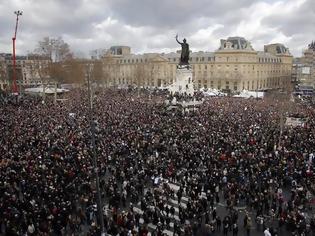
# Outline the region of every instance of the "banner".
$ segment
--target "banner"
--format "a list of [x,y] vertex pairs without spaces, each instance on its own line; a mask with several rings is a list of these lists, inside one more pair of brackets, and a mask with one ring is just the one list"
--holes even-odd
[[290,117],[286,117],[286,121],[285,124],[286,126],[299,127],[305,127],[306,123],[306,118],[302,118]]

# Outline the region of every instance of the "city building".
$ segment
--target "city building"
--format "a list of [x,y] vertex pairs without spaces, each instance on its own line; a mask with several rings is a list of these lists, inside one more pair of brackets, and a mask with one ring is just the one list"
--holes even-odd
[[[20,86],[24,86],[41,84],[47,73],[46,71],[51,60],[47,57],[36,55],[32,55],[25,56],[16,56],[16,72],[17,84]],[[10,89],[12,83],[13,73],[13,67],[12,54],[2,53],[0,56],[0,89]]]
[[[255,51],[252,47],[249,41],[241,37],[229,37],[228,39],[222,40],[219,49],[214,52],[194,52],[190,53],[190,61],[193,71],[193,80],[196,88],[213,88],[221,90],[239,91],[244,90],[262,90],[280,88],[284,88],[290,85],[291,81],[292,64],[293,58],[288,49],[281,44],[275,44],[265,45],[264,51]],[[131,54],[129,47],[121,46],[113,46],[103,58],[103,65],[105,82],[107,86],[123,86],[160,87],[166,87],[175,81],[176,69],[180,56],[180,51],[172,53],[147,53],[139,55]]]
[[303,51],[303,53],[302,57],[294,59],[292,73],[292,79],[295,83],[295,84],[303,87],[307,86],[308,87],[315,87],[315,42],[311,42],[313,43],[309,44],[307,49]]
[[8,84],[8,77],[7,73],[8,73],[7,67],[5,61],[5,56],[2,54],[0,54],[0,90],[2,90],[6,89],[6,85]]

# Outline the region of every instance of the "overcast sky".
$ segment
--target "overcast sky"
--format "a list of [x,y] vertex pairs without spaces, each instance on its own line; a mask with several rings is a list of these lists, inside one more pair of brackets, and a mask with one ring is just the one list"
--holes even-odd
[[193,51],[213,51],[218,49],[221,40],[230,36],[241,36],[251,41],[253,47],[257,50],[263,50],[263,45],[270,43],[282,43],[289,48],[293,56],[301,56],[302,51],[315,37],[315,0],[165,0],[0,0],[0,52],[12,52],[12,38],[15,22],[14,10],[23,10],[18,30],[17,43],[17,54],[24,54],[33,51],[38,41],[47,36],[54,37],[61,36],[78,55],[88,56],[91,50],[101,48],[108,48],[112,45],[127,45],[131,47],[133,53],[154,52],[170,52],[180,49],[174,38],[177,32],[181,41],[184,36]]

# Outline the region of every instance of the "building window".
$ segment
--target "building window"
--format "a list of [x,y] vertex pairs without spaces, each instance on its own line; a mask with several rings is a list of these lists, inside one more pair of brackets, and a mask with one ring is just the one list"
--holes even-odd
[[197,63],[199,60],[199,58],[197,56],[196,59]]
[[228,90],[229,90],[229,81],[226,81],[226,84],[225,89]]
[[234,82],[234,86],[233,87],[234,91],[237,91],[237,82]]
[[207,65],[205,65],[205,69],[207,69]]
[[208,61],[211,61],[211,57],[208,57]]

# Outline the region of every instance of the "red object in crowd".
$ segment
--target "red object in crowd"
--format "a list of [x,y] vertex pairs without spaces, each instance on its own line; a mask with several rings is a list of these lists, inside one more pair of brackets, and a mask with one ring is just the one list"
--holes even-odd
[[18,24],[19,16],[22,15],[22,11],[16,11],[14,12],[16,15],[16,22],[14,35],[12,39],[13,43],[13,74],[13,82],[12,86],[13,93],[18,93],[16,78],[16,59],[15,44],[17,33]]

